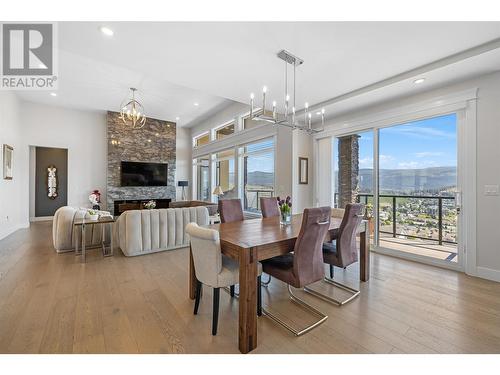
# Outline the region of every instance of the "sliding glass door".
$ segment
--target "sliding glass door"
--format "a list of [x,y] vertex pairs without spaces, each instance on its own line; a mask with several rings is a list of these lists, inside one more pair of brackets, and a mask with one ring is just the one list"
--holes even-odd
[[456,113],[445,115],[334,137],[332,141],[333,156],[332,201],[334,207],[343,208],[349,202],[360,202],[366,204],[372,239],[376,250],[394,255],[436,263],[455,265],[460,265],[459,224],[457,196],[460,190],[458,155],[459,120]]
[[457,263],[459,259],[457,248],[457,225],[456,194],[458,190],[457,137],[457,114],[441,116],[379,129],[378,208],[378,246],[396,252],[421,257],[427,257],[434,260]]

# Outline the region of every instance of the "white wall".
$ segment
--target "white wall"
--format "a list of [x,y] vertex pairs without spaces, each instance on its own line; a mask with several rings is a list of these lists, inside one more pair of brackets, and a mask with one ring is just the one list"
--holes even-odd
[[[29,180],[29,146],[36,146],[62,148],[68,149],[68,205],[78,207],[82,206],[89,207],[88,196],[93,189],[99,189],[102,194],[102,206],[105,207],[106,195],[107,140],[106,129],[106,114],[102,112],[81,111],[27,102],[21,102],[20,128],[22,137],[22,151],[23,155],[22,168],[27,180]],[[30,198],[29,183],[23,186],[23,195],[25,202]],[[24,216],[29,216],[29,206],[25,211]]]
[[[312,149],[312,137],[301,131],[293,131],[292,162],[292,203],[293,212],[302,212],[306,208],[313,207],[313,167],[314,165]],[[307,185],[298,183],[299,179],[299,157],[304,157],[309,159],[308,183]]]
[[[0,91],[0,239],[8,235],[18,229],[29,225],[27,218],[24,214],[24,206],[28,204],[26,199],[22,196],[22,189],[27,183],[22,163],[23,158],[22,147],[22,135],[20,131],[20,103],[17,97],[12,92]],[[13,171],[13,180],[3,180],[3,144],[8,144],[14,148]]]
[[[278,127],[277,131],[275,155],[276,160],[275,163],[275,188],[276,190],[275,195],[283,198],[283,196],[293,196],[292,170],[293,152],[293,132],[290,128],[284,127]],[[294,208],[293,200],[292,202],[292,208]]]
[[402,98],[345,114],[328,122],[337,124],[348,123],[357,118],[364,118],[383,111],[432,99],[436,97],[448,95],[467,89],[478,88],[477,111],[477,169],[476,204],[477,213],[476,236],[477,240],[476,249],[477,275],[500,281],[500,245],[499,239],[500,217],[500,196],[485,196],[484,191],[485,185],[500,185],[500,73],[496,72],[445,87],[434,89],[418,95]]

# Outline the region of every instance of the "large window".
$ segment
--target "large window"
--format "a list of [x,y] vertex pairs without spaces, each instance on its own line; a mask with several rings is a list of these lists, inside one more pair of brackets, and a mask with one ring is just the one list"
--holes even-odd
[[195,160],[196,180],[197,184],[196,189],[197,187],[197,199],[203,201],[210,201],[210,177],[209,160],[208,156],[204,157],[201,157]]
[[235,159],[234,150],[226,150],[228,151],[223,151],[216,154],[215,164],[216,166],[216,186],[220,186],[224,194],[220,198],[237,198],[238,194],[235,182]]
[[235,130],[235,125],[233,121],[232,123],[225,125],[219,128],[215,129],[215,139],[218,140],[222,139],[228,136],[229,135],[233,134]]
[[244,210],[259,213],[260,211],[260,198],[273,196],[274,192],[275,173],[274,166],[274,137],[254,143],[243,146],[242,162],[243,166]]
[[193,139],[193,143],[194,147],[198,147],[209,143],[210,141],[210,133],[206,133],[196,137]]

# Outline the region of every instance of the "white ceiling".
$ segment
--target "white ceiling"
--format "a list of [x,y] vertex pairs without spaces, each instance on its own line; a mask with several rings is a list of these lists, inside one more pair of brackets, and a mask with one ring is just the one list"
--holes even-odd
[[[114,36],[108,38],[98,30],[102,23],[84,22],[59,22],[59,92],[56,98],[40,92],[23,92],[20,96],[29,100],[83,109],[116,110],[127,94],[127,87],[134,86],[140,89],[139,95],[149,116],[174,121],[176,116],[181,116],[180,126],[191,126],[234,101],[248,102],[249,92],[255,92],[258,98],[263,84],[268,85],[269,99],[281,100],[283,96],[283,62],[275,57],[279,50],[286,49],[305,60],[305,64],[298,68],[297,93],[298,108],[306,100],[313,105],[345,94],[495,39],[500,38],[500,22],[384,22],[214,23],[165,23],[113,22],[104,24],[114,30]],[[336,103],[328,107],[329,116],[358,106],[366,105],[398,95],[408,94],[452,81],[497,70],[500,65],[500,51],[496,50],[473,57],[432,68],[419,74],[428,78],[425,83],[416,87],[410,74],[400,80]],[[196,101],[199,107],[192,105]]]

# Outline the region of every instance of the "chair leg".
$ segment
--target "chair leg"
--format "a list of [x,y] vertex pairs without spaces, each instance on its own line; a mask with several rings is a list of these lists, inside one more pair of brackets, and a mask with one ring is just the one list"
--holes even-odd
[[202,284],[201,282],[197,280],[196,285],[195,300],[194,311],[194,315],[197,315],[201,296]]
[[236,285],[233,285],[229,287],[223,287],[222,289],[226,292],[232,297],[239,298],[239,288],[237,293],[236,289]]
[[262,285],[261,276],[258,276],[257,281],[257,314],[258,316],[262,316],[262,289],[261,291]]
[[330,278],[333,279],[334,275],[334,266],[330,264],[329,267],[330,274]]
[[219,306],[220,292],[220,288],[214,288],[213,293],[213,314],[212,331],[212,335],[216,336],[217,332],[218,322]]
[[269,278],[268,281],[260,283],[263,284],[261,285],[267,288],[269,285],[272,279],[273,278],[269,275],[268,274]]
[[286,322],[282,320],[268,310],[263,309],[264,314],[291,332],[296,336],[300,336],[308,332],[323,323],[329,316],[324,314],[298,297],[293,293],[290,285],[287,285],[288,289],[289,295],[292,301],[300,306],[306,310],[319,317],[317,321],[310,325],[306,327],[301,329],[297,329],[293,327]]
[[[360,291],[342,284],[337,282],[331,278],[324,277],[323,281],[327,283],[345,291],[351,294],[351,296],[345,300],[340,301],[329,296],[323,294],[313,289],[308,287],[304,287],[304,291],[312,295],[325,301],[336,305],[341,306],[351,301],[359,295]],[[333,266],[330,265],[330,271]]]

